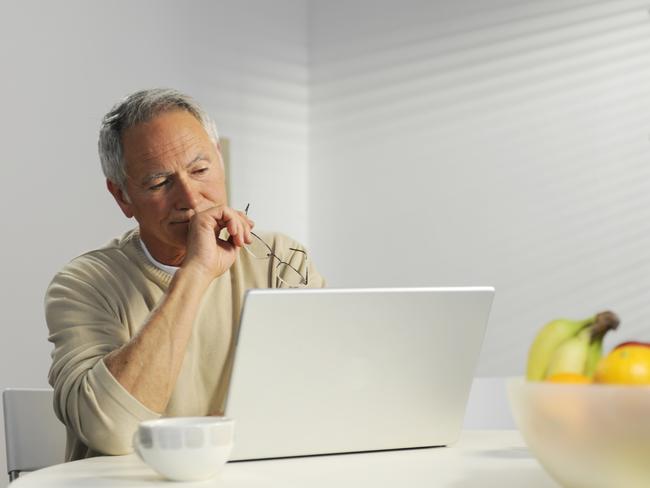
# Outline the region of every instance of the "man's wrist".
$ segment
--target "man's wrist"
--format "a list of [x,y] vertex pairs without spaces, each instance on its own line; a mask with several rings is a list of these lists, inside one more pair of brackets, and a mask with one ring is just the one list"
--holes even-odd
[[180,282],[187,282],[202,288],[207,288],[214,279],[213,273],[206,267],[196,263],[189,263],[180,267],[176,272],[173,281]]

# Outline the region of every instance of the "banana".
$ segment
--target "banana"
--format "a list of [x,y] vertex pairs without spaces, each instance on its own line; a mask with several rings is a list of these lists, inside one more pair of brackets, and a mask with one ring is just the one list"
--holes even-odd
[[526,377],[529,381],[539,381],[557,373],[578,373],[589,377],[593,376],[596,366],[602,355],[602,344],[605,334],[610,330],[616,329],[620,321],[614,312],[606,311],[583,320],[557,319],[545,325],[536,336],[529,350]]
[[584,375],[591,378],[595,373],[598,364],[602,356],[603,348],[603,340],[604,334],[599,337],[593,338],[590,342],[587,352],[587,358],[584,370]]
[[598,364],[603,354],[603,341],[606,334],[611,330],[617,329],[620,323],[618,316],[612,312],[607,311],[598,314],[595,322],[591,329],[591,338],[587,354],[587,360],[585,366],[584,375],[593,378]]
[[597,317],[593,316],[583,320],[557,319],[550,322],[542,328],[535,338],[530,348],[528,355],[526,378],[530,381],[542,381],[547,375],[547,371],[553,354],[562,343],[574,337],[583,329],[591,325],[595,322]]
[[587,360],[591,337],[591,329],[589,325],[582,329],[574,336],[559,345],[552,355],[545,376],[548,377],[558,373],[570,373],[583,374]]

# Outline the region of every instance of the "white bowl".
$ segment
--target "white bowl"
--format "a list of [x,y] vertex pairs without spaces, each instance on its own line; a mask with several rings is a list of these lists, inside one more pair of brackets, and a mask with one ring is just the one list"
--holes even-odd
[[510,378],[508,382],[508,394],[514,419],[527,445],[547,472],[565,488],[650,488],[650,387],[590,384],[586,385],[542,382],[528,382],[521,378]]
[[233,445],[234,421],[223,417],[172,417],[141,422],[133,440],[134,448],[139,457],[156,471],[168,479],[182,481],[207,479],[216,475],[228,460]]

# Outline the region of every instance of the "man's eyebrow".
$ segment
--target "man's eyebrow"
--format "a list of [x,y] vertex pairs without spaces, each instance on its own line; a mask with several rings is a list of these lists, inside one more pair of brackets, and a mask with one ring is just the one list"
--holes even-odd
[[[154,180],[167,177],[174,173],[171,171],[165,171],[161,172],[157,172],[146,176],[141,180],[141,183],[144,187]],[[209,161],[209,157],[204,153],[199,154],[185,165],[186,168],[190,167],[193,164],[199,161]]]

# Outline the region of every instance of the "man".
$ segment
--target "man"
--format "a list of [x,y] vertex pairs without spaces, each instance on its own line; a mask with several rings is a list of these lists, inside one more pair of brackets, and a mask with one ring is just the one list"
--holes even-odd
[[[116,105],[103,119],[99,140],[100,157],[108,189],[127,218],[134,217],[139,226],[101,248],[76,257],[55,276],[45,296],[46,319],[54,347],[49,380],[54,389],[54,409],[68,431],[67,461],[99,454],[123,454],[131,451],[132,436],[140,421],[161,416],[217,415],[222,413],[232,364],[233,340],[238,326],[244,292],[248,289],[284,286],[292,280],[283,274],[288,271],[299,278],[300,286],[323,287],[325,282],[309,262],[301,245],[281,234],[258,235],[252,232],[253,223],[245,213],[228,208],[223,165],[216,130],[208,117],[192,99],[173,90],[156,89],[137,92]],[[264,253],[250,251],[255,244],[264,248]]]

